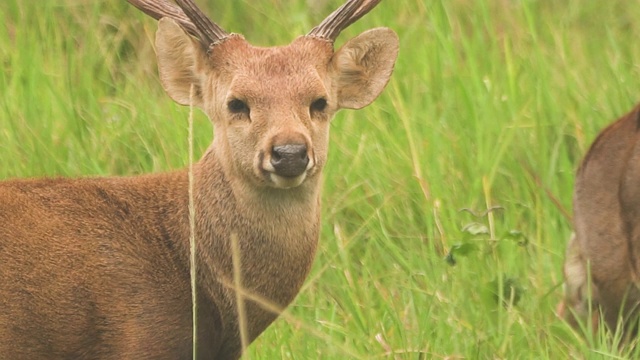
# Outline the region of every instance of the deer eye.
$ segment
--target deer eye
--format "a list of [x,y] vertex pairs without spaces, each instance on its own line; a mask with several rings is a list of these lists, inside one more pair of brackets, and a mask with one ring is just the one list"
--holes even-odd
[[234,114],[249,114],[250,110],[248,106],[244,101],[237,99],[233,99],[228,102],[227,106],[229,111]]
[[321,112],[325,110],[327,106],[327,100],[324,98],[319,98],[312,102],[312,103],[310,107],[310,110],[314,112]]

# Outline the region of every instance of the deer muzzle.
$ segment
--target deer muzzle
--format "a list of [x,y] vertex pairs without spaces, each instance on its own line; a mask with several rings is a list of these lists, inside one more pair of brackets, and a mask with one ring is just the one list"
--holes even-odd
[[273,167],[276,175],[288,178],[294,178],[303,174],[307,169],[309,162],[308,150],[306,144],[287,144],[285,145],[273,146],[271,152],[271,158],[270,162]]
[[291,138],[289,141],[276,141],[270,145],[260,161],[263,174],[267,176],[271,185],[277,188],[286,189],[296,187],[303,183],[309,174],[309,171],[314,167],[315,162],[309,147],[304,139],[297,139],[293,142]]

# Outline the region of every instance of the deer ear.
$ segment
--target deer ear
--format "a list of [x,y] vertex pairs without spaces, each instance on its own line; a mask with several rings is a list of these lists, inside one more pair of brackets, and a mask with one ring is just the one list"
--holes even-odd
[[376,99],[388,82],[393,71],[399,48],[399,41],[395,32],[387,28],[376,28],[364,32],[346,43],[334,54],[330,67],[331,75],[337,85],[338,101],[338,106],[342,108],[359,109],[368,105]]
[[[166,92],[173,100],[182,105],[190,105],[201,107],[203,102],[202,95],[202,85],[199,75],[201,66],[205,60],[205,55],[200,44],[191,38],[173,19],[163,18],[158,23],[158,30],[156,34],[156,48],[160,80]],[[191,85],[194,85],[193,99],[191,99]]]

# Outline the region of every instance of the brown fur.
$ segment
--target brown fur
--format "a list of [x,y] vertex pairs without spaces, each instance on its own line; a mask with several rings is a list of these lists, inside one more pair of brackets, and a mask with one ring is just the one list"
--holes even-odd
[[[640,105],[601,132],[586,155],[577,174],[574,197],[574,219],[575,235],[569,243],[564,268],[566,283],[565,301],[559,306],[560,313],[574,325],[578,319],[586,320],[590,310],[593,315],[591,326],[597,326],[600,312],[608,327],[615,331],[620,318],[628,319],[636,314],[640,298],[638,271],[640,264],[640,224],[638,220],[640,213],[640,141]],[[588,305],[588,296],[591,295],[592,309]]]
[[[339,108],[361,108],[374,100],[388,82],[398,50],[398,37],[389,29],[373,29],[353,39],[335,53],[330,41],[302,36],[286,47],[254,48],[237,34],[206,52],[171,20],[161,19],[156,43],[161,80],[168,94],[179,103],[200,106],[213,121],[215,140],[201,160],[194,165],[195,226],[198,268],[198,358],[237,359],[242,352],[234,288],[231,239],[237,237],[244,290],[282,309],[294,299],[312,265],[319,234],[321,173],[327,154],[329,121]],[[0,184],[0,359],[189,359],[192,355],[191,295],[189,269],[189,219],[188,172],[184,171],[124,178],[11,180]],[[301,143],[308,147],[309,165],[303,174],[293,179],[279,176],[269,166],[273,146]],[[246,301],[248,341],[254,340],[278,315],[253,301]],[[230,112],[228,105],[231,99],[241,99],[251,108],[248,114]],[[326,98],[328,105],[324,111],[310,110],[310,105],[318,98]],[[195,98],[189,97],[193,85]]]

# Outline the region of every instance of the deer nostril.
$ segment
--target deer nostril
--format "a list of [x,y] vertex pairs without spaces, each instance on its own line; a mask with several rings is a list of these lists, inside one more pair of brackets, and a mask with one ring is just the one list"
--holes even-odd
[[289,144],[283,145],[273,146],[271,153],[271,164],[274,168],[277,175],[288,177],[295,177],[300,175],[305,171],[309,161],[307,146],[303,144]]

